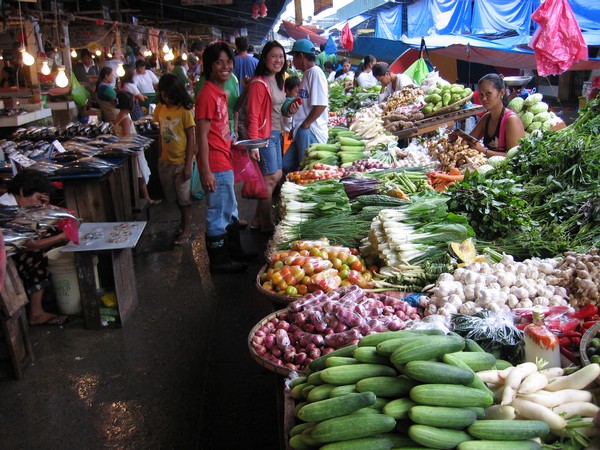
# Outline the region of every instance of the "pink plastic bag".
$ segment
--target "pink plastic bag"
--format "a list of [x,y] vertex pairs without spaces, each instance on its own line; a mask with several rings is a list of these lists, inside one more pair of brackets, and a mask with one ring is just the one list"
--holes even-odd
[[256,178],[255,173],[254,167],[250,158],[247,151],[243,148],[232,146],[232,163],[234,174],[234,182],[237,183],[243,181],[248,181],[252,180]]
[[[256,160],[250,160],[253,168],[253,174],[249,179],[245,180],[241,190],[241,194],[242,198],[249,199],[268,199],[268,191],[262,173],[258,164]],[[250,171],[248,169],[248,174]]]
[[576,19],[567,0],[547,0],[531,15],[532,19],[540,25],[536,31],[529,45],[534,51],[539,76],[557,75],[566,71],[576,62],[582,60],[588,60],[588,49]]

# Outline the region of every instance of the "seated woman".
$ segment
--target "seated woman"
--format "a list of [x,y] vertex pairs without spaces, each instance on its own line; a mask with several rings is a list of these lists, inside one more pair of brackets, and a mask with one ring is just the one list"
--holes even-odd
[[487,156],[504,156],[508,150],[517,145],[519,140],[524,137],[524,127],[520,118],[512,111],[504,106],[503,100],[506,93],[504,82],[500,75],[492,73],[481,78],[478,83],[479,99],[486,112],[476,125],[471,134],[475,139],[482,140],[483,144],[479,142],[470,145]]
[[[26,250],[13,256],[16,267],[30,301],[29,321],[30,325],[62,325],[67,320],[67,316],[53,314],[44,310],[42,303],[44,290],[50,283],[50,276],[46,251],[53,247],[66,244],[68,240],[65,233],[57,230],[49,232],[49,236],[31,240],[26,245]],[[8,192],[0,197],[0,204],[11,206],[43,206],[49,203],[50,195],[53,190],[53,186],[43,174],[34,170],[24,170],[11,179],[8,185]]]

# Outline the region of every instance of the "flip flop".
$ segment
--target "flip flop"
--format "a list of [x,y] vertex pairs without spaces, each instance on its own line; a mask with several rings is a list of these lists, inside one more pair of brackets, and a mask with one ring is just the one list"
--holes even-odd
[[157,205],[161,203],[162,201],[163,200],[159,199],[154,200],[150,199],[149,202],[150,205]]
[[185,245],[191,242],[193,238],[191,237],[193,236],[187,236],[185,237],[181,236],[173,243],[177,246],[180,246]]
[[44,322],[37,323],[33,323],[29,322],[30,327],[31,326],[40,326],[44,325],[49,326],[60,326],[65,324],[68,322],[69,318],[68,316],[64,316],[54,315],[48,319]]

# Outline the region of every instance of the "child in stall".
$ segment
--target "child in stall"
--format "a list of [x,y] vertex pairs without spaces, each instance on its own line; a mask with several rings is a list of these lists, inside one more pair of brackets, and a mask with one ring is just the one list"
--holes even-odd
[[288,116],[288,109],[292,102],[297,101],[301,101],[298,96],[299,90],[299,86],[301,81],[298,76],[290,76],[285,80],[284,87],[286,94],[286,99],[281,109],[282,115],[282,128],[284,135],[282,140],[283,144],[283,153],[284,155],[291,144],[292,140],[290,133],[293,127],[292,124],[292,116]]

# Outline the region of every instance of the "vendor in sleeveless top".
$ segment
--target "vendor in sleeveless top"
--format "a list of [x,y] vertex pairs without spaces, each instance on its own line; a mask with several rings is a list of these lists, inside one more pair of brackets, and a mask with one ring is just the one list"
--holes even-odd
[[479,97],[482,105],[487,111],[479,121],[471,133],[472,136],[481,141],[471,145],[474,148],[483,153],[488,157],[495,156],[504,156],[508,150],[517,145],[519,140],[524,137],[524,127],[520,118],[512,111],[504,106],[503,99],[506,93],[504,82],[500,75],[492,73],[484,76],[478,81]]

